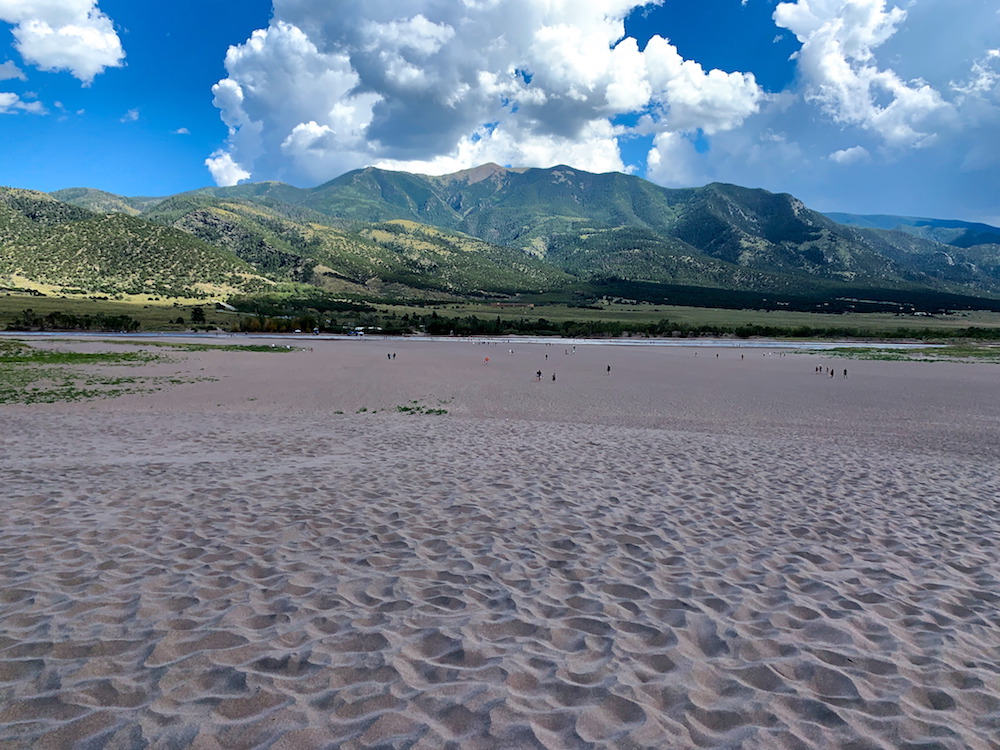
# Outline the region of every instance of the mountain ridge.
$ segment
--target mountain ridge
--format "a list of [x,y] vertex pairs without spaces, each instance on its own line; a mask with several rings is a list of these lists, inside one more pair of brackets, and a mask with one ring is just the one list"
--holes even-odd
[[631,175],[614,172],[595,174],[568,166],[507,168],[493,163],[436,177],[369,167],[348,172],[313,188],[299,188],[276,181],[200,189],[161,198],[130,198],[88,189],[56,190],[42,210],[28,199],[7,197],[8,215],[19,200],[28,208],[7,221],[25,236],[40,231],[32,213],[67,223],[83,220],[82,209],[98,215],[128,214],[138,221],[174,229],[225,253],[226,263],[246,264],[268,284],[302,284],[351,290],[359,295],[391,286],[406,295],[489,296],[566,290],[604,280],[783,295],[822,290],[831,295],[845,289],[929,290],[949,294],[1000,297],[1000,244],[970,244],[977,236],[992,239],[994,227],[944,220],[913,220],[886,226],[894,217],[861,217],[844,224],[811,209],[792,195],[720,183],[691,188],[668,189]]

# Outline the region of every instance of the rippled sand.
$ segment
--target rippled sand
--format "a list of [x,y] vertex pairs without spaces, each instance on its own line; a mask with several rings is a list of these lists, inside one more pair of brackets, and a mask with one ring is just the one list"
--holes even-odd
[[[218,379],[94,403],[0,407],[0,747],[549,748],[997,748],[1000,735],[1000,452],[997,366],[843,361],[815,356],[744,351],[624,349],[367,341],[307,343],[315,350],[284,355],[202,352],[149,369]],[[406,414],[399,407],[446,408],[446,415]],[[836,367],[836,379],[815,373],[816,365]]]

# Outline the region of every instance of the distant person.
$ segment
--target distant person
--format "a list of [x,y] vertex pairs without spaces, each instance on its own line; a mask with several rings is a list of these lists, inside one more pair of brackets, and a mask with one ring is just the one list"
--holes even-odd
[[848,378],[848,372],[846,368],[843,371],[843,378],[846,379]]
[[556,375],[554,372],[552,376],[552,381],[555,382],[556,380]]
[[541,370],[537,370],[539,371],[536,371],[536,382],[540,382],[542,374]]
[[606,374],[609,375],[610,375],[611,370],[611,366],[609,365],[607,365]]

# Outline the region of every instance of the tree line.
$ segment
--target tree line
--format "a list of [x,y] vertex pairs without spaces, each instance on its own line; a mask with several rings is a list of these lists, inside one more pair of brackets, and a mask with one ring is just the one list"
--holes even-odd
[[923,340],[943,338],[989,340],[1000,340],[1000,328],[971,327],[947,329],[915,328],[867,329],[848,326],[783,326],[752,324],[735,325],[682,323],[665,318],[648,323],[601,320],[581,320],[551,321],[543,317],[514,319],[471,315],[459,316],[440,315],[436,310],[428,314],[380,312],[372,311],[343,316],[316,313],[276,318],[261,315],[241,318],[235,329],[244,332],[285,332],[318,330],[325,333],[344,333],[360,328],[388,335],[422,334],[459,337],[520,335],[551,336],[571,338],[668,337],[688,338],[703,337],[837,339],[881,339],[908,338]]
[[141,322],[127,315],[108,315],[103,313],[79,315],[59,311],[55,311],[42,315],[29,308],[17,314],[6,329],[13,331],[77,330],[124,331],[132,332],[141,329]]

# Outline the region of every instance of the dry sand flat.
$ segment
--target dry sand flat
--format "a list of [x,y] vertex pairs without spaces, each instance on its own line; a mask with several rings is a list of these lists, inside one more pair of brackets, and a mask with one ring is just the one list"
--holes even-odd
[[[732,350],[712,351],[554,347],[315,341],[314,351],[280,355],[206,352],[150,369],[219,378],[110,402],[0,407],[0,747],[688,748],[1000,748],[1000,518],[1000,448],[995,366],[869,362]],[[414,402],[450,411],[442,416],[401,414],[394,407]],[[835,379],[813,373],[816,363],[838,368]]]

